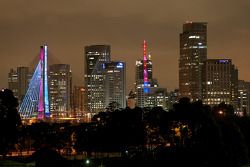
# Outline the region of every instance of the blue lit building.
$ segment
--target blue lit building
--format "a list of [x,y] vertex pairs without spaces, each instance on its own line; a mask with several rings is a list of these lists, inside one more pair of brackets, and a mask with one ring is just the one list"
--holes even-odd
[[124,108],[126,107],[126,94],[125,96],[126,90],[126,66],[125,62],[117,61],[113,61],[105,63],[104,62],[103,66],[105,78],[104,88],[105,92],[105,106],[107,107],[111,102],[115,102],[119,104],[119,107]]

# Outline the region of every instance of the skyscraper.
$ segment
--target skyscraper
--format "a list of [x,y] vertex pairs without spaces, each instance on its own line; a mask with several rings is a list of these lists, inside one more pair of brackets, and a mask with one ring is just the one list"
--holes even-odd
[[18,99],[21,101],[24,97],[28,88],[29,80],[31,79],[31,75],[29,71],[29,67],[17,67],[18,83]]
[[152,64],[151,55],[147,55],[146,51],[147,47],[146,42],[144,39],[143,46],[143,59],[138,60],[136,61],[135,72],[135,84],[136,96],[137,106],[142,108],[146,106],[146,97],[149,92],[149,90],[153,81]]
[[50,104],[50,108],[51,114],[53,118],[61,118],[69,116],[71,107],[70,104],[71,100],[72,84],[72,77],[71,72],[70,65],[66,64],[54,64],[49,66],[49,86]]
[[234,65],[232,64],[232,60],[230,59],[208,59],[204,64],[202,72],[203,94],[203,100],[205,104],[212,105],[216,105],[221,103],[222,102],[233,105],[235,107],[237,107],[237,101],[238,75],[238,71]]
[[74,116],[77,118],[82,117],[86,109],[86,105],[85,107],[86,101],[85,103],[86,99],[85,100],[86,89],[82,86],[74,86],[73,93],[73,104]]
[[104,75],[103,64],[110,61],[110,46],[108,45],[92,45],[90,46],[86,46],[85,49],[85,72],[84,70],[85,78],[85,87],[87,90],[87,110],[91,112],[99,112],[104,110],[105,108],[104,83],[105,83],[104,79]]
[[149,92],[146,97],[146,102],[145,107],[150,107],[152,108],[158,106],[156,107],[161,107],[166,110],[167,110],[167,89],[163,88],[155,87],[150,87],[149,90]]
[[8,87],[12,90],[15,97],[18,98],[20,104],[24,97],[28,88],[29,82],[32,76],[29,70],[29,67],[17,67],[17,70],[11,69],[9,73]]
[[243,80],[239,80],[238,83],[238,102],[239,107],[238,111],[243,112],[243,113],[248,115],[249,117],[250,113],[250,82],[247,82]]
[[158,87],[158,83],[156,79],[153,78],[153,67],[152,62],[151,55],[146,53],[147,49],[146,41],[144,39],[143,46],[143,59],[141,60],[137,60],[136,62],[136,66],[135,73],[136,71],[135,79],[136,83],[135,87],[136,93],[136,104],[137,106],[142,108],[147,107],[152,107],[159,106],[164,108],[165,110],[166,106],[166,89]]
[[[13,95],[17,98],[18,98],[18,75],[16,70],[12,69],[10,69],[10,72],[8,74],[8,88],[13,91]],[[19,101],[21,100],[19,99],[18,99]]]
[[192,100],[195,101],[202,98],[202,89],[201,72],[203,63],[207,58],[207,23],[203,22],[186,22],[183,26],[183,31],[180,35],[180,47],[179,70],[179,84],[180,96],[183,97],[188,97]]
[[109,104],[110,103],[115,102],[120,105],[119,106],[119,107],[124,108],[126,107],[126,99],[125,95],[126,91],[125,86],[126,88],[126,66],[125,62],[117,61],[112,61],[103,64],[103,67],[105,71],[105,106],[108,106]]
[[169,92],[168,95],[168,99],[167,106],[169,110],[172,109],[173,109],[173,105],[176,103],[178,103],[179,97],[179,89],[175,89],[175,90]]

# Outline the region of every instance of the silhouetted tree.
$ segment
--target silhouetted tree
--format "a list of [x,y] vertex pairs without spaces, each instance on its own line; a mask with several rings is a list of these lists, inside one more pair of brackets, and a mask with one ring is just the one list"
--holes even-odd
[[221,164],[220,158],[222,151],[222,140],[220,130],[213,117],[211,113],[211,108],[207,106],[202,104],[202,101],[190,102],[189,98],[181,98],[177,104],[174,104],[173,109],[170,113],[171,118],[172,122],[172,126],[175,130],[176,141],[174,142],[176,145],[176,156],[179,157],[178,163],[183,162],[183,166],[187,160],[190,166],[213,166]]
[[35,152],[33,153],[31,157],[27,159],[28,163],[30,161],[34,161],[36,167],[50,167],[54,166],[67,167],[71,166],[68,161],[64,158],[55,150],[50,148],[50,147],[45,146],[43,147],[42,147]]
[[13,148],[14,145],[17,139],[17,131],[18,127],[21,125],[21,120],[17,110],[18,102],[17,98],[15,98],[12,91],[8,89],[5,89],[0,91],[0,138],[0,154],[5,155],[6,155],[9,149]]

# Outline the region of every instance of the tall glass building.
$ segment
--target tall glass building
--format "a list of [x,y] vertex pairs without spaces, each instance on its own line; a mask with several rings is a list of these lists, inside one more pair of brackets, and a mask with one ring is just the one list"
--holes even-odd
[[56,119],[58,118],[62,118],[67,117],[70,115],[71,106],[71,102],[72,82],[72,77],[71,72],[70,65],[66,64],[54,64],[49,66],[49,86],[50,106],[51,116]]
[[87,98],[87,110],[90,112],[99,112],[104,110],[105,108],[104,81],[105,83],[104,76],[103,64],[107,62],[110,62],[110,46],[108,45],[91,45],[85,47],[85,69],[84,73],[85,83],[85,87],[87,91],[86,96],[87,94],[86,100]]
[[186,22],[183,26],[183,31],[180,35],[180,47],[179,70],[179,84],[180,96],[183,97],[188,97],[193,101],[195,101],[202,98],[202,87],[201,74],[203,62],[207,59],[207,23],[203,22]]
[[[136,83],[135,87],[136,93],[136,98],[137,106],[142,108],[147,106],[146,98],[147,94],[144,90],[144,69],[143,60],[138,60],[136,61],[135,72],[135,79]],[[146,62],[146,66],[148,77],[148,85],[149,83],[148,89],[153,86],[153,82],[152,63],[151,56],[148,56],[148,58]]]
[[103,64],[103,67],[105,71],[105,106],[108,106],[110,103],[115,102],[119,105],[120,108],[125,108],[126,106],[126,98],[125,94],[126,92],[125,86],[126,88],[126,66],[125,62],[117,61],[112,61]]

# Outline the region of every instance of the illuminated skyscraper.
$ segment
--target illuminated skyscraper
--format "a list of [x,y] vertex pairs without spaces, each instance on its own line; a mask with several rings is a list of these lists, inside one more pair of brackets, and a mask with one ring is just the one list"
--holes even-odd
[[11,69],[9,73],[8,83],[10,91],[11,90],[12,90],[15,97],[18,98],[19,103],[21,103],[25,95],[28,88],[29,82],[32,76],[32,75],[29,70],[29,67],[17,67],[17,70]]
[[179,89],[175,89],[175,90],[169,92],[168,95],[168,103],[167,101],[168,104],[167,105],[168,109],[173,109],[173,105],[176,103],[178,103],[179,99]]
[[137,106],[140,107],[146,107],[146,97],[149,92],[149,90],[151,86],[153,80],[152,65],[151,55],[147,55],[146,51],[147,47],[145,39],[143,42],[143,58],[142,60],[138,60],[136,61],[135,78],[136,83],[135,84],[136,96]]
[[150,87],[149,90],[149,92],[146,97],[146,102],[145,107],[150,107],[152,108],[157,106],[158,107],[162,107],[163,109],[167,109],[167,89],[163,88],[155,87]]
[[49,86],[50,104],[50,108],[51,114],[53,118],[60,118],[67,117],[70,115],[70,111],[71,107],[70,104],[71,100],[72,84],[72,77],[70,67],[70,65],[66,64],[54,64],[49,66]]
[[205,104],[212,105],[217,105],[221,103],[222,102],[233,105],[235,107],[237,107],[237,103],[238,83],[238,71],[234,65],[232,63],[231,59],[208,59],[204,64],[202,72],[203,94],[203,101]]
[[186,22],[183,26],[183,31],[180,35],[180,47],[179,70],[179,84],[180,96],[183,97],[188,97],[192,100],[197,101],[195,100],[201,99],[202,95],[202,89],[201,72],[203,63],[207,58],[207,23],[203,22]]
[[165,110],[166,106],[166,89],[158,87],[158,83],[156,79],[153,79],[153,73],[152,68],[153,70],[151,55],[147,55],[146,51],[147,47],[146,42],[144,39],[143,46],[143,60],[137,60],[136,62],[136,66],[135,73],[136,71],[135,79],[136,83],[135,87],[136,93],[136,104],[137,106],[142,108],[147,107],[152,107],[159,106],[164,108]]
[[239,107],[238,111],[243,112],[243,113],[248,115],[249,117],[250,113],[250,82],[247,82],[243,80],[239,80],[238,83],[238,102]]
[[104,75],[103,64],[110,61],[110,46],[108,45],[93,45],[89,46],[86,46],[85,49],[85,72],[84,70],[85,76],[85,87],[87,90],[87,101],[88,105],[87,106],[87,110],[91,112],[97,112],[104,111],[105,107],[104,85],[105,81],[104,80]]
[[115,102],[120,105],[119,106],[119,107],[124,108],[126,107],[126,99],[125,95],[126,91],[125,86],[126,88],[126,66],[125,62],[117,61],[112,61],[103,64],[103,67],[105,71],[105,90],[105,106],[107,107],[110,103]]
[[[8,88],[13,91],[13,95],[17,98],[18,98],[18,75],[16,70],[13,69],[12,68],[8,74]],[[18,100],[20,100],[19,98]]]

